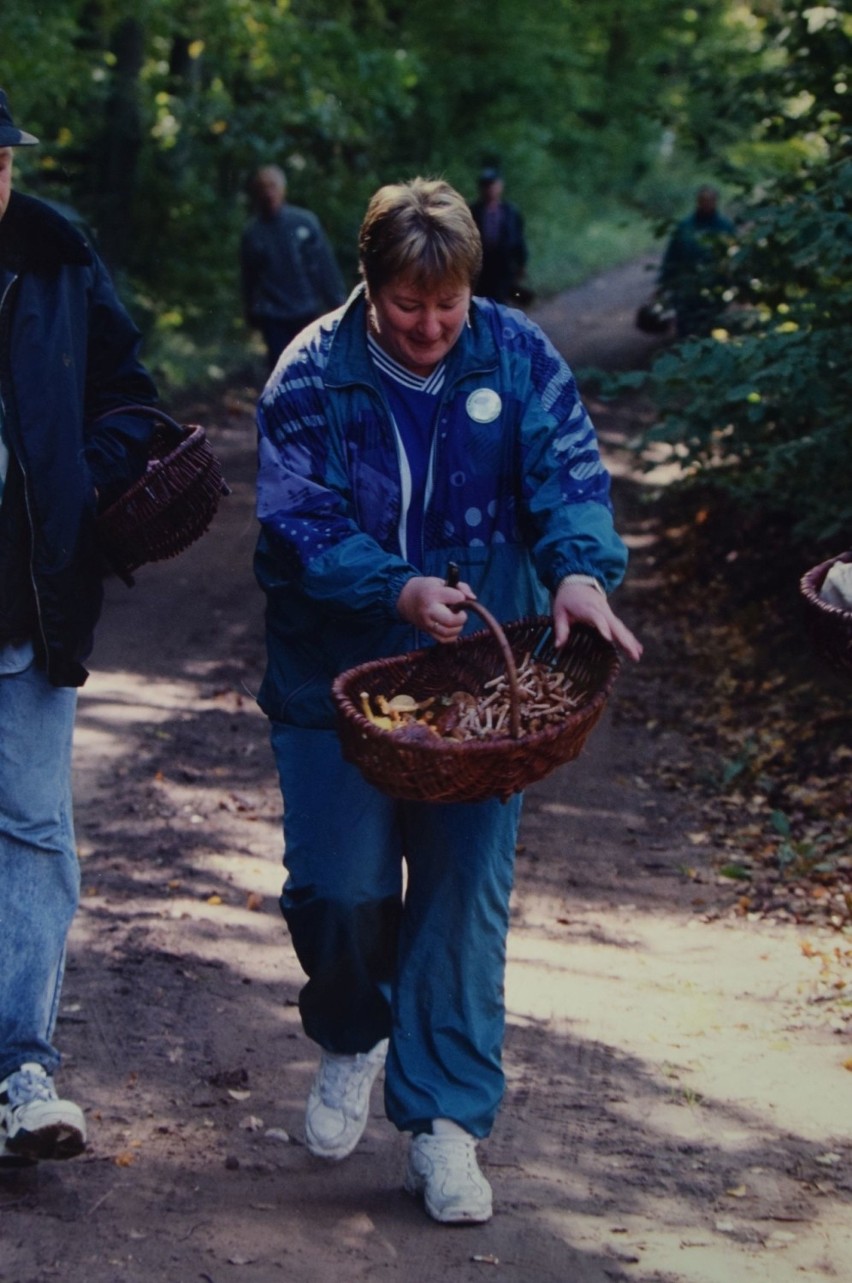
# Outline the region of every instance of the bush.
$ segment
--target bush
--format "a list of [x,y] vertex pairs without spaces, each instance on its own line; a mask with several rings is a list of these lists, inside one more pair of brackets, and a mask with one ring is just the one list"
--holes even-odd
[[[848,426],[852,370],[849,318],[852,313],[852,165],[849,122],[842,112],[848,76],[843,64],[842,17],[835,9],[805,10],[794,4],[779,6],[778,27],[767,41],[768,60],[748,84],[738,83],[737,110],[758,113],[748,151],[749,173],[738,178],[745,191],[737,242],[727,264],[727,311],[710,337],[685,342],[659,356],[644,381],[659,411],[659,420],[645,440],[668,443],[683,466],[687,480],[701,478],[774,516],[785,514],[797,541],[815,540],[836,546],[852,541],[849,493],[852,476],[852,438]],[[755,157],[760,157],[765,170],[754,187]],[[720,118],[725,117],[724,90],[720,89]],[[741,142],[730,156],[743,155]]]

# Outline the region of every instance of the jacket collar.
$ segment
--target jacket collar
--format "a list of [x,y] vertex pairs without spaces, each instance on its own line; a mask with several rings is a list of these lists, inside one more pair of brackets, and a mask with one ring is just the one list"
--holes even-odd
[[13,190],[5,213],[0,223],[0,264],[16,271],[27,270],[54,270],[63,265],[89,265],[93,260],[92,252],[82,235],[63,217],[44,202]]
[[[368,348],[366,336],[366,302],[365,289],[362,283],[352,293],[343,308],[331,342],[325,377],[326,385],[340,387],[358,384],[378,386],[378,379]],[[479,372],[495,368],[498,362],[498,350],[487,312],[495,306],[489,301],[474,298],[471,304],[468,322],[446,360],[448,386],[473,372]]]

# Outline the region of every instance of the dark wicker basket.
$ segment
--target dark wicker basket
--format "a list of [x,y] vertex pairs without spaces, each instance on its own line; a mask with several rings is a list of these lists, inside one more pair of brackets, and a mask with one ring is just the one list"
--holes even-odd
[[128,582],[132,582],[132,572],[144,564],[165,560],[178,555],[204,534],[215,516],[221,497],[229,493],[219,461],[211,448],[204,429],[197,425],[181,425],[155,407],[124,407],[120,412],[141,414],[157,420],[146,472],[98,518],[99,540],[111,567]]
[[800,580],[800,589],[806,608],[808,622],[817,648],[836,670],[847,675],[852,674],[852,612],[833,605],[822,599],[820,591],[827,574],[834,564],[852,562],[852,549],[838,556],[825,561],[806,572]]
[[[452,643],[366,663],[342,673],[332,686],[343,753],[375,787],[395,798],[434,802],[473,802],[496,796],[505,800],[577,756],[601,715],[619,669],[617,651],[592,628],[575,624],[568,643],[551,661],[582,696],[583,704],[558,724],[537,732],[468,742],[424,736],[424,742],[402,741],[397,734],[377,727],[363,714],[360,702],[361,691],[372,697],[404,692],[419,700],[463,690],[478,696],[487,680],[508,672],[507,658],[520,661],[545,637],[551,621],[545,616],[519,620],[501,627],[489,616],[489,628]],[[464,609],[473,608],[485,618],[487,611],[467,601]]]

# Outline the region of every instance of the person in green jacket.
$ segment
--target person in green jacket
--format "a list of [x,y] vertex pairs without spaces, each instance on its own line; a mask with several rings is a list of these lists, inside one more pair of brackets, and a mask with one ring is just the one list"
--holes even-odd
[[698,189],[694,211],[677,224],[667,244],[658,277],[659,294],[675,310],[677,335],[681,338],[708,335],[724,310],[726,280],[725,263],[727,252],[735,233],[734,223],[718,210],[718,191],[713,186],[705,185]]

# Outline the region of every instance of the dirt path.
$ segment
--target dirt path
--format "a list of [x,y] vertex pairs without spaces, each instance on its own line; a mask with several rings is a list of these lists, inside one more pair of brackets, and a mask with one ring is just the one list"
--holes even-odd
[[[333,1168],[314,1161],[301,1144],[303,1104],[315,1062],[294,1008],[300,980],[275,904],[281,878],[279,799],[262,719],[251,698],[262,669],[261,602],[251,577],[253,450],[252,403],[235,395],[212,431],[234,490],[209,536],[177,561],[141,571],[133,593],[113,584],[90,681],[81,696],[76,770],[84,897],[72,942],[59,1032],[67,1060],[60,1082],[90,1115],[91,1145],[86,1157],[0,1180],[0,1279],[5,1283],[191,1283],[345,1283],[368,1278],[430,1283],[492,1279],[510,1283],[737,1283],[850,1278],[852,1252],[849,1052],[834,1005],[824,1002],[821,963],[838,939],[752,921],[727,914],[733,892],[715,881],[696,799],[665,788],[660,770],[687,742],[652,733],[653,711],[673,677],[665,644],[653,643],[640,667],[623,672],[606,717],[580,760],[529,791],[522,831],[508,978],[507,1097],[483,1158],[495,1190],[496,1216],[488,1226],[455,1231],[433,1225],[401,1188],[405,1142],[386,1124],[378,1091],[364,1144],[348,1162]],[[647,291],[647,273],[631,267],[539,309],[539,316],[576,366],[635,359],[632,313]],[[622,446],[624,426],[606,407],[594,412],[616,475],[616,501],[636,559],[619,607],[636,629],[654,615],[653,522],[638,510]]]

